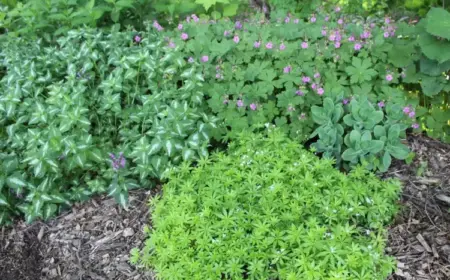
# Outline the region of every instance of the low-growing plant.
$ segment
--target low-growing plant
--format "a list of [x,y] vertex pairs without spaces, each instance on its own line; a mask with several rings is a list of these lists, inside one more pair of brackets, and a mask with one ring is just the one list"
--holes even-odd
[[392,157],[404,160],[409,156],[409,148],[400,141],[406,137],[405,133],[407,120],[410,116],[414,117],[415,113],[410,107],[401,108],[398,104],[392,103],[379,102],[376,109],[366,96],[362,95],[354,97],[351,101],[337,97],[334,103],[331,98],[325,98],[323,106],[312,106],[312,118],[320,126],[312,133],[311,138],[318,136],[318,140],[312,143],[312,147],[317,151],[327,157],[336,158],[338,166],[342,166],[347,169],[363,163],[369,169],[386,171],[391,163]]
[[389,222],[395,212],[400,185],[398,181],[382,181],[362,167],[357,167],[347,176],[334,169],[332,159],[319,159],[279,131],[269,131],[268,138],[260,135],[243,134],[230,144],[228,153],[216,153],[199,161],[195,168],[186,162],[170,172],[168,183],[163,186],[162,198],[153,198],[152,203],[152,230],[146,229],[149,238],[141,251],[133,249],[131,261],[147,268],[152,266],[156,271],[158,279],[378,279],[386,279],[394,267],[394,260],[384,255],[385,235],[384,225]]
[[200,76],[186,77],[182,86],[171,81],[171,65],[160,59],[161,43],[150,32],[140,35],[130,32],[118,32],[106,33],[90,30],[70,31],[67,37],[60,38],[57,46],[47,47],[40,42],[17,39],[5,43],[1,53],[6,72],[0,83],[0,157],[3,167],[0,171],[0,224],[10,221],[11,215],[24,214],[28,222],[38,218],[47,218],[55,213],[65,204],[86,199],[93,194],[108,191],[122,206],[126,206],[128,189],[139,187],[151,187],[170,165],[207,155],[211,129],[216,125],[216,117],[205,114],[205,105],[199,92],[193,92],[186,88],[195,82],[197,89],[202,83]]

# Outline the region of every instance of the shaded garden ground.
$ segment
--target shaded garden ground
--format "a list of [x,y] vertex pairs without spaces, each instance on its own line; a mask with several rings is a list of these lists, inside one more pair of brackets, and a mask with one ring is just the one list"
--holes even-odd
[[[142,190],[130,193],[130,207],[126,210],[121,209],[111,198],[99,197],[74,207],[71,211],[48,222],[36,222],[31,225],[19,223],[12,228],[2,228],[0,234],[0,274],[2,280],[71,279],[93,280],[108,279],[153,279],[152,275],[137,270],[128,263],[129,251],[135,247],[141,247],[144,237],[142,228],[148,221],[150,215],[147,205],[147,198],[155,193]],[[409,146],[417,154],[411,165],[400,162],[395,163],[385,176],[399,178],[404,185],[401,201],[402,209],[389,231],[388,253],[398,260],[398,269],[389,279],[450,279],[450,146],[425,137],[414,136],[409,138]]]

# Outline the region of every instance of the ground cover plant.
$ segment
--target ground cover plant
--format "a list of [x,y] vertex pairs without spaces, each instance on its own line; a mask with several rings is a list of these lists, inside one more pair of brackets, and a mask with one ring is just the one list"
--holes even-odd
[[270,131],[267,136],[244,134],[231,143],[227,153],[214,153],[209,158],[199,161],[195,168],[186,162],[170,172],[169,181],[163,188],[163,197],[152,200],[153,230],[147,229],[149,236],[143,251],[133,250],[132,261],[148,267],[154,267],[159,279],[385,279],[393,269],[393,261],[384,255],[385,233],[383,225],[390,220],[395,211],[400,185],[398,181],[382,181],[361,166],[346,175],[333,168],[332,159],[320,159],[311,153],[303,150],[299,144],[289,139],[278,130]]

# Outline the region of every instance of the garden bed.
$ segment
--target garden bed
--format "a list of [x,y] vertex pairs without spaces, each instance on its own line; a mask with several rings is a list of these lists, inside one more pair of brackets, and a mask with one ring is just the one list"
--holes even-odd
[[[141,246],[145,237],[142,231],[143,226],[148,222],[149,214],[146,199],[158,191],[140,191],[130,192],[130,207],[126,210],[121,209],[111,198],[99,197],[74,207],[71,211],[45,223],[37,221],[30,225],[19,223],[10,229],[2,228],[0,235],[0,274],[3,280],[34,279],[153,279],[150,273],[145,274],[130,265],[128,259],[129,252],[132,248]],[[444,201],[450,197],[450,146],[425,137],[414,136],[409,138],[409,146],[417,154],[411,166],[397,161],[385,176],[399,178],[404,186],[401,202],[403,209],[390,229],[387,252],[398,260],[398,269],[391,279],[450,279],[450,216],[448,212],[450,205]]]

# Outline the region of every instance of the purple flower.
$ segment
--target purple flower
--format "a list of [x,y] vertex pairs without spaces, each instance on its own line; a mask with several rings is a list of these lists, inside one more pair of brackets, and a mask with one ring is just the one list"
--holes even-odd
[[336,37],[336,35],[334,34],[330,34],[329,39],[331,41],[335,41]]
[[177,26],[178,30],[182,30],[183,29],[183,25],[181,24],[182,23],[178,24],[178,28]]
[[340,25],[342,25],[344,23],[343,20],[344,19],[340,19],[336,22]]
[[345,105],[349,103],[349,99],[343,99],[342,103]]
[[296,24],[300,23],[299,22],[299,19],[295,19],[294,22]]
[[308,47],[308,43],[304,41],[304,42],[301,43],[302,50],[303,49],[307,49]]
[[313,16],[310,18],[310,22],[315,23],[316,22],[316,18],[317,17]]
[[290,17],[286,17],[284,21],[285,23],[289,23],[290,21]]
[[191,16],[194,21],[194,22],[198,22],[199,20],[199,18],[194,14],[191,15]]
[[120,152],[118,157],[117,157],[112,153],[109,154],[111,161],[112,167],[114,171],[118,171],[121,168],[125,168],[126,162],[126,161],[125,157],[124,157],[122,152]]
[[201,57],[202,62],[206,62],[205,63],[209,61],[209,57],[206,55],[205,55]]
[[342,9],[338,6],[336,7],[335,8],[335,12],[340,12],[341,10]]
[[155,20],[153,23],[153,27],[157,29],[158,31],[162,31],[163,29],[161,25]]
[[390,18],[386,17],[385,19],[385,23],[388,24],[390,23]]
[[259,48],[261,44],[261,42],[259,41],[255,41],[254,44],[254,48]]
[[326,36],[327,32],[325,29],[322,29],[321,32],[322,36]]
[[285,47],[284,43],[282,43],[279,48],[280,48],[281,51],[285,50],[286,46]]
[[417,123],[413,123],[415,124],[412,124],[411,128],[412,126],[412,128],[417,129],[419,128],[419,124]]
[[293,68],[289,65],[285,67],[284,66],[283,72],[286,73],[290,73],[292,69]]
[[295,95],[304,96],[304,92],[300,91],[302,90],[297,90],[295,93],[297,94]]
[[350,42],[354,42],[355,41],[355,37],[353,35],[349,37],[348,40]]
[[273,47],[273,46],[272,42],[268,42],[266,45],[267,50],[268,49],[272,49]]
[[172,41],[170,41],[168,46],[171,48],[175,48],[176,46],[174,42]]
[[357,43],[354,45],[354,49],[357,51],[359,51],[362,47],[363,46],[359,43]]
[[302,78],[302,82],[305,83],[309,83],[311,80],[311,78],[307,76],[303,76]]
[[369,31],[365,30],[361,36],[362,39],[366,39],[370,37],[371,35],[371,33]]
[[315,90],[317,88],[317,84],[315,83],[314,82],[311,86],[311,88]]
[[325,18],[325,22],[326,20],[328,23],[329,19],[329,17],[328,14]]
[[340,42],[335,42],[334,46],[336,47],[334,48],[340,48],[341,44]]
[[194,62],[194,58],[193,57],[189,57],[188,61],[189,63],[193,63]]
[[141,37],[138,35],[137,34],[134,38],[134,40],[136,43],[140,43],[141,41]]
[[184,40],[184,41],[188,39],[188,37],[189,37],[187,33],[182,33],[181,35],[181,39]]
[[385,103],[382,101],[381,100],[378,104],[378,107],[381,108],[385,107]]
[[255,103],[251,103],[249,107],[250,107],[251,110],[255,111],[257,109],[257,105]]
[[385,78],[388,82],[392,81],[393,80],[393,76],[391,74],[387,74]]
[[374,28],[375,27],[375,23],[371,23],[370,26],[370,28]]
[[319,88],[318,87],[317,92],[319,95],[323,95],[324,93],[324,89],[323,88]]
[[236,21],[235,26],[236,29],[242,29],[242,23],[240,21]]
[[237,103],[237,107],[243,107],[244,105],[243,101],[240,99],[238,101],[237,99],[236,105]]
[[384,32],[383,36],[385,37],[383,38],[388,38],[390,36],[389,32]]
[[230,35],[230,32],[226,30],[224,32],[224,36],[226,37]]
[[217,73],[216,76],[217,79],[220,79],[221,78],[221,74],[219,73]]
[[239,43],[240,39],[238,35],[235,35],[233,39],[233,40],[236,44]]
[[411,118],[413,118],[415,116],[415,112],[414,111],[410,111],[412,112],[409,112],[408,116]]
[[321,74],[320,76],[320,73],[316,72],[314,75],[314,78],[317,78],[315,79],[320,78]]
[[407,114],[411,112],[411,108],[408,106],[406,107],[404,107],[403,110],[404,113]]

